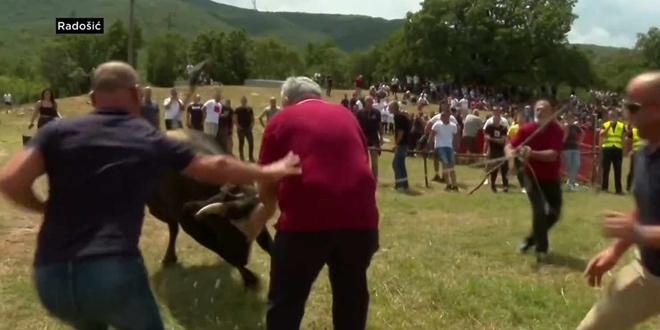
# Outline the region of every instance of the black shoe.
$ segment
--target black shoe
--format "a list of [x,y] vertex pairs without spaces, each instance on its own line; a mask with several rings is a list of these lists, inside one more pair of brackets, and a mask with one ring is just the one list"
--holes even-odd
[[436,174],[432,179],[432,181],[438,182],[442,182],[442,178],[438,175]]
[[504,187],[503,190],[506,194],[507,193],[509,192],[509,188],[508,187]]
[[450,185],[447,185],[445,189],[445,191],[452,191],[453,189],[454,188]]
[[498,191],[496,187],[495,186],[491,186],[491,190],[493,193],[497,193]]
[[452,191],[459,192],[459,190],[458,186],[453,186],[451,189]]
[[519,253],[524,254],[528,252],[534,245],[535,244],[533,244],[527,240],[524,240],[524,241],[520,243],[518,249]]

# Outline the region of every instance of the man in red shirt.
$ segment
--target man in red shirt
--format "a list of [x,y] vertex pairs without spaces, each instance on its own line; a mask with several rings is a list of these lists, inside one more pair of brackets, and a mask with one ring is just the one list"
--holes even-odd
[[304,312],[304,307],[312,285],[324,265],[328,265],[333,294],[333,321],[335,329],[365,329],[369,302],[366,273],[373,255],[378,248],[378,228],[379,216],[375,198],[376,182],[370,169],[366,141],[356,118],[340,105],[321,101],[322,89],[308,77],[288,78],[282,86],[282,96],[286,101],[286,107],[268,123],[264,132],[259,163],[267,164],[279,159],[291,150],[299,156],[303,174],[299,178],[260,184],[259,194],[263,204],[259,216],[261,223],[273,215],[278,201],[281,213],[276,226],[277,231],[272,251],[267,318],[267,330],[299,329]]
[[[533,214],[533,220],[532,233],[520,244],[519,251],[523,254],[532,247],[536,246],[537,259],[542,260],[548,255],[548,231],[560,218],[562,203],[562,193],[560,176],[561,160],[561,153],[563,142],[563,129],[553,118],[553,108],[547,100],[539,100],[535,106],[537,121],[526,124],[520,127],[518,133],[510,139],[510,144],[506,147],[508,155],[515,155],[517,148],[522,150],[522,154],[527,163],[525,169],[528,177],[527,188],[527,195],[532,206]],[[547,120],[552,121],[525,146],[520,145],[530,136]]]
[[358,75],[360,76],[356,77],[355,82],[354,81],[355,92],[358,98],[361,97],[361,93],[363,85],[363,80],[362,75]]

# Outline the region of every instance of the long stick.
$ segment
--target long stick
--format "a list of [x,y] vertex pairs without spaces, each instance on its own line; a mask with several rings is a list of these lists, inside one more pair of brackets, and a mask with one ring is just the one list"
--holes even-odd
[[[497,165],[487,173],[480,183],[467,194],[471,195],[483,186],[490,176],[490,174],[498,169],[506,162],[515,157],[510,157],[506,156],[506,157],[499,158],[484,162],[484,164],[487,164],[499,161]],[[555,121],[558,116],[563,112],[563,108],[553,114],[553,116],[544,122],[526,139],[515,149],[518,149],[527,145],[529,142],[548,126],[551,122]]]
[[428,174],[427,165],[427,155],[425,155],[423,160],[424,162],[424,166],[425,184],[426,188],[429,188]]

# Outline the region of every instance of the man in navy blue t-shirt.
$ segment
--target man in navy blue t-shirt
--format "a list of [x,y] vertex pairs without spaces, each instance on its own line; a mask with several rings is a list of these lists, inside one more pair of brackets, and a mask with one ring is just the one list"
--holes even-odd
[[[300,173],[297,156],[290,154],[284,159],[264,167],[242,163],[227,156],[206,156],[194,154],[187,144],[166,138],[140,116],[140,96],[136,72],[126,63],[111,62],[99,66],[94,72],[92,101],[96,109],[90,114],[46,126],[32,139],[26,148],[18,152],[0,172],[0,190],[19,205],[44,214],[44,221],[39,233],[35,261],[35,282],[41,301],[50,313],[78,329],[105,328],[109,326],[122,329],[164,329],[157,305],[149,287],[148,277],[138,247],[146,201],[153,189],[160,171],[170,167],[197,179],[218,184],[228,182],[239,184],[258,182],[275,182],[284,176]],[[49,197],[47,203],[34,196],[32,188],[34,180],[47,173],[49,181]]]

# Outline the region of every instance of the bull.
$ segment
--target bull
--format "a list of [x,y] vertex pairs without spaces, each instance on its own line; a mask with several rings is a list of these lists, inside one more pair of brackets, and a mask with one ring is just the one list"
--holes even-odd
[[[260,204],[256,188],[251,185],[225,185],[221,186],[201,182],[175,171],[165,171],[160,176],[154,193],[147,203],[150,214],[169,225],[169,243],[162,264],[177,264],[176,241],[179,231],[179,226],[197,242],[212,251],[238,269],[246,289],[255,289],[259,283],[258,277],[246,267],[249,257],[251,245],[244,234],[237,228],[241,221],[247,221],[251,213]],[[203,133],[191,130],[167,131],[168,137],[186,141],[198,154],[225,154],[224,150],[210,137]],[[268,231],[264,230],[257,238],[257,242],[262,249],[270,255],[273,239]]]

